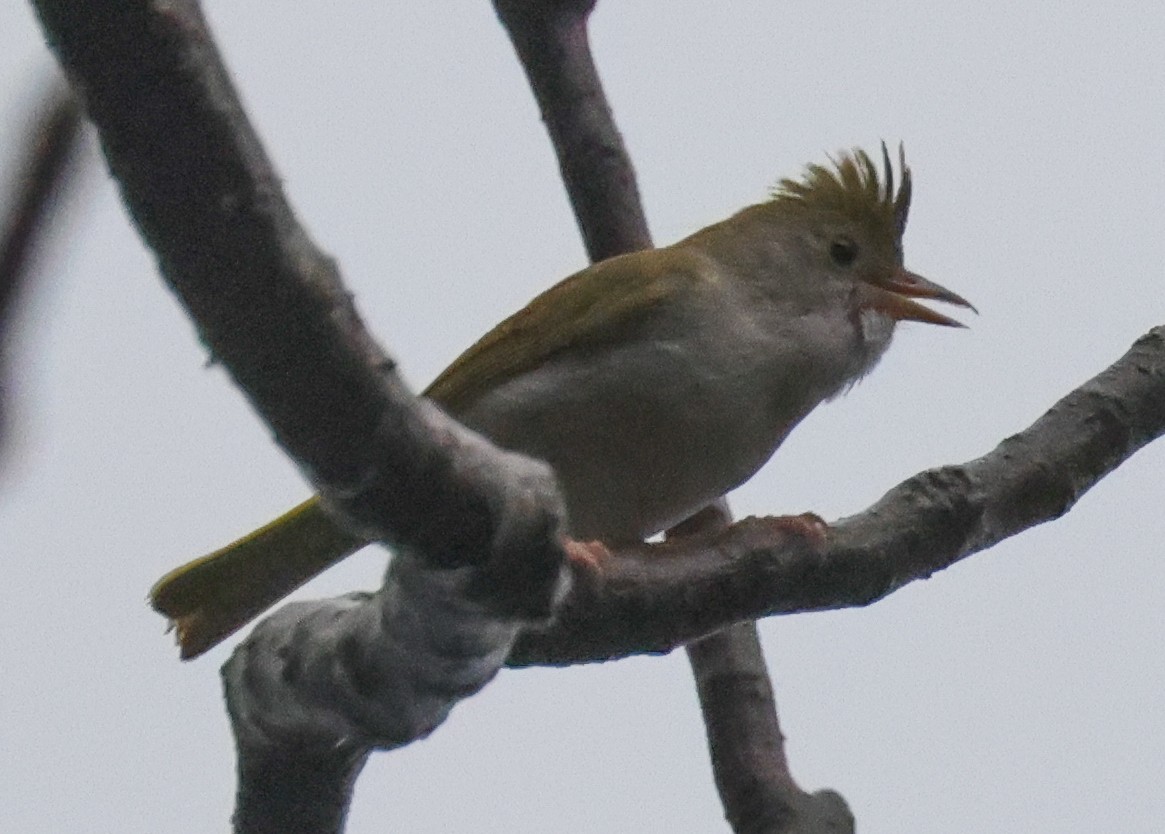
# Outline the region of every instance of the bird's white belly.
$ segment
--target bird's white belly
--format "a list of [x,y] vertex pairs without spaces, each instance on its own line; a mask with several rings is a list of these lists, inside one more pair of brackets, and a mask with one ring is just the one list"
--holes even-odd
[[634,339],[547,362],[487,392],[458,418],[498,444],[546,460],[555,469],[565,500],[573,536],[617,542],[642,539],[681,521],[747,480],[766,462],[791,429],[820,402],[835,395],[871,368],[889,340],[889,329],[872,340],[846,316],[841,304],[825,318],[793,315],[761,305],[733,306],[734,299],[719,296],[696,315],[660,315],[641,325]]
[[555,470],[566,501],[570,532],[577,537],[621,541],[641,539],[684,519],[748,478],[766,461],[790,427],[753,392],[739,391],[747,375],[742,368],[704,367],[663,344],[657,348],[624,356],[617,350],[579,359],[554,362],[509,382],[483,397],[461,419],[499,444],[547,460]]

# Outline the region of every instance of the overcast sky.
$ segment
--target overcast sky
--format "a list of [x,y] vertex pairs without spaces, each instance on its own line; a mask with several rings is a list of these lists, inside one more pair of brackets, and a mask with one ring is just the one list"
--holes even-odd
[[[907,266],[969,297],[982,313],[965,332],[905,324],[880,368],[846,397],[812,414],[757,477],[732,497],[737,514],[816,511],[828,519],[856,513],[918,469],[976,458],[1120,356],[1139,335],[1165,320],[1165,103],[1165,6],[1065,3],[603,2],[592,20],[596,58],[635,165],[655,240],[665,244],[765,196],[769,185],[840,148],[904,140],[916,183],[906,247]],[[217,674],[230,646],[183,665],[144,595],[161,572],[239,535],[307,496],[308,488],[220,369],[214,369],[135,234],[95,153],[11,346],[17,401],[0,486],[0,828],[28,833],[226,831],[232,806],[235,762]],[[1165,722],[1162,717],[1165,568],[1165,442],[1140,452],[1063,517],[864,609],[766,620],[761,627],[795,776],[806,789],[833,787],[848,799],[862,832],[1159,832],[1165,813]],[[488,3],[215,2],[208,9],[229,65],[304,223],[338,261],[367,321],[418,389],[495,322],[586,261],[529,88]],[[372,759],[357,784],[349,832],[724,832],[686,659],[678,654],[575,669],[505,672],[425,741]],[[29,9],[14,2],[0,6],[0,165],[22,127],[28,89],[50,63]],[[386,555],[373,547],[303,589],[304,597],[378,586]]]

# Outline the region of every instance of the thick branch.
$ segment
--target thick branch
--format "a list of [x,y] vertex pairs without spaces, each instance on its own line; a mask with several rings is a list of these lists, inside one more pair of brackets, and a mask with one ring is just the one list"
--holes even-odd
[[612,554],[599,578],[582,576],[552,625],[531,630],[520,640],[508,662],[512,665],[587,663],[635,654],[664,652],[733,623],[765,616],[867,605],[918,579],[922,579],[1004,539],[1065,514],[1082,494],[1143,446],[1165,433],[1165,327],[1157,327],[1138,340],[1121,360],[1062,399],[1028,429],[1003,441],[995,450],[976,460],[923,472],[898,485],[867,511],[832,524],[826,545],[816,550],[809,541],[788,537],[766,519],[746,519],[703,541],[692,538]]
[[400,550],[380,594],[284,608],[240,648],[224,671],[240,759],[239,830],[265,830],[262,820],[291,818],[296,808],[316,808],[295,830],[334,831],[344,816],[352,780],[369,746],[395,746],[432,731],[457,701],[486,684],[503,661],[520,624],[549,615],[562,583],[561,504],[548,466],[496,449],[410,394],[362,324],[332,260],[314,246],[286,203],[279,181],[242,110],[198,7],[192,0],[114,0],[100,4],[42,0],[35,4],[51,44],[84,100],[132,217],[215,358],[224,364],[283,445],[342,519],[370,537],[390,541]]
[[[365,329],[331,259],[316,248],[286,202],[279,181],[239,103],[196,3],[184,0],[87,4],[42,0],[36,4],[52,44],[81,91],[132,216],[158,257],[165,279],[190,312],[214,357],[225,365],[290,454],[332,504],[376,538],[412,545],[440,564],[484,559],[507,519],[490,478],[474,482],[458,471],[457,450],[465,443],[463,431],[432,409],[418,409],[387,358]],[[552,505],[530,525],[543,538],[557,508]]]

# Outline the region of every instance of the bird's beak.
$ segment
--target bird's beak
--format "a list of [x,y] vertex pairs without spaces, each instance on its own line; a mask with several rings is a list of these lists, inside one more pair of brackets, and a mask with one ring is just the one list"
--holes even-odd
[[919,298],[937,300],[967,308],[977,313],[973,305],[957,294],[906,269],[900,267],[888,277],[870,281],[869,286],[873,291],[873,295],[867,306],[880,311],[896,320],[909,320],[954,327],[966,327],[960,322],[926,307],[912,299]]

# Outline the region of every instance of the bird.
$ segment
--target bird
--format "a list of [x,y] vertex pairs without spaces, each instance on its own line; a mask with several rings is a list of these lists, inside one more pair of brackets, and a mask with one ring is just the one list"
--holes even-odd
[[[567,536],[614,545],[641,541],[682,521],[749,479],[766,463],[794,427],[820,404],[845,392],[877,365],[901,321],[962,328],[962,323],[919,302],[928,299],[975,310],[965,298],[905,268],[902,243],[914,188],[903,148],[898,145],[899,186],[884,142],[881,173],[870,154],[856,147],[805,167],[800,177],[781,179],[765,199],[665,247],[632,252],[595,263],[547,289],[461,354],[422,394],[448,414],[499,446],[549,462],[565,503]],[[175,626],[183,660],[201,655],[317,574],[370,542],[336,522],[313,497],[257,531],[164,575],[149,592],[152,606]]]

